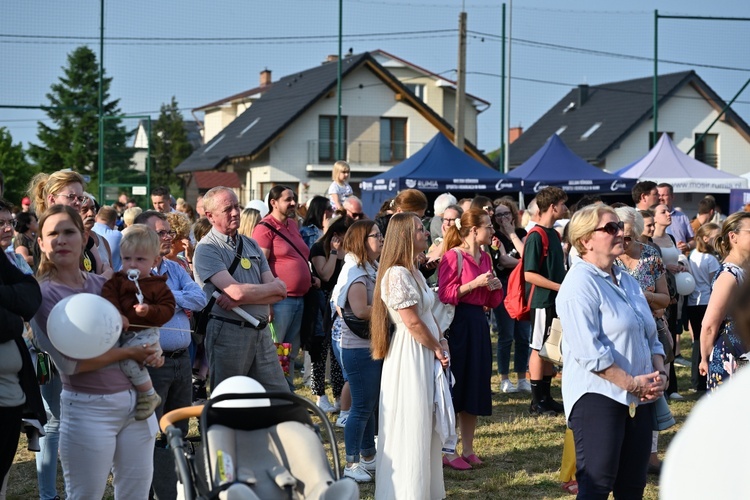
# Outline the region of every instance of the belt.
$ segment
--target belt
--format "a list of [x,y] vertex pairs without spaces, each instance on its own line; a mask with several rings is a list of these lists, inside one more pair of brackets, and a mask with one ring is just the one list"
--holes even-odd
[[187,348],[181,348],[183,349],[179,349],[172,351],[163,351],[162,356],[166,358],[175,359],[180,357],[187,352]]
[[228,323],[240,326],[241,327],[246,327],[254,329],[260,331],[264,330],[268,324],[267,320],[260,321],[259,326],[253,326],[250,322],[221,317],[213,314],[209,314],[209,318]]

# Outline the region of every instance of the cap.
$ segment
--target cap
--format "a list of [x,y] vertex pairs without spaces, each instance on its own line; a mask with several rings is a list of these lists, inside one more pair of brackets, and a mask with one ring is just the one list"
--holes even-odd
[[22,201],[21,202],[22,205],[30,205],[31,203],[31,201],[29,197],[23,197]]

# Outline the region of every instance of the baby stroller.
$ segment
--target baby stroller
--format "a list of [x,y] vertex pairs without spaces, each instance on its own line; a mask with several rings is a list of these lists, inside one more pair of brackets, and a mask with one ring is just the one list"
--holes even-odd
[[[341,479],[338,451],[332,426],[324,413],[313,403],[292,393],[266,393],[261,384],[251,378],[239,376],[226,379],[214,390],[211,398],[205,405],[178,409],[163,415],[160,425],[174,454],[178,480],[178,499],[264,500],[283,499],[358,500],[360,491],[354,481]],[[174,423],[192,417],[199,417],[201,444],[199,451],[191,452],[190,446]],[[319,418],[325,429],[333,461],[331,469],[321,437],[315,429],[309,411]]]

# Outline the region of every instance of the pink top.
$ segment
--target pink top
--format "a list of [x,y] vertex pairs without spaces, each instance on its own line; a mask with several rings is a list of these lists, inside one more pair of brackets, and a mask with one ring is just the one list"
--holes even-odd
[[480,275],[492,270],[492,262],[490,256],[482,250],[479,266],[475,262],[473,257],[461,250],[463,257],[461,277],[457,276],[457,261],[458,257],[454,249],[445,252],[439,266],[438,283],[439,283],[438,296],[442,303],[457,305],[459,302],[468,304],[495,308],[500,304],[504,296],[503,289],[490,291],[488,287],[478,287],[459,299],[459,287],[471,281]]
[[275,228],[295,245],[306,258],[304,258],[282,238],[267,227],[261,224],[255,226],[252,237],[256,240],[260,247],[269,250],[268,261],[269,266],[274,275],[279,278],[286,284],[288,296],[293,297],[300,297],[306,294],[311,285],[311,274],[307,259],[310,251],[300,234],[296,222],[291,218],[281,223],[270,214],[261,220]]
[[86,272],[86,278],[82,289],[75,289],[65,285],[47,280],[41,281],[40,286],[43,299],[42,304],[32,320],[34,334],[41,348],[50,354],[58,368],[64,388],[70,391],[92,394],[113,394],[130,389],[132,384],[119,367],[119,363],[114,363],[97,370],[75,374],[78,360],[66,356],[58,352],[51,343],[47,335],[47,319],[54,306],[64,298],[77,293],[89,293],[101,295],[101,289],[107,278]]

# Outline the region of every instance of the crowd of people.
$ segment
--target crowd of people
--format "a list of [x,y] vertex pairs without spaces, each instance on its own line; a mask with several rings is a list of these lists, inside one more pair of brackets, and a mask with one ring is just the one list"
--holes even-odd
[[[342,476],[363,483],[375,481],[375,498],[445,498],[443,467],[466,472],[485,466],[484,450],[474,444],[480,416],[492,415],[492,392],[527,394],[531,416],[564,415],[567,427],[561,474],[564,489],[583,498],[642,497],[648,473],[659,473],[657,403],[680,399],[674,365],[691,366],[691,389],[701,394],[727,383],[746,362],[742,326],[735,323],[735,309],[750,256],[750,212],[718,218],[714,199],[704,199],[693,221],[675,207],[672,186],[645,181],[635,184],[632,207],[586,195],[569,208],[567,194],[557,187],[542,188],[523,212],[510,197],[457,199],[447,192],[434,199],[434,217],[425,217],[429,199],[417,189],[403,190],[370,219],[349,184],[350,166],[337,161],[327,196],[315,196],[302,205],[292,186],[274,185],[265,201],[255,200],[243,208],[234,189],[218,186],[200,196],[194,208],[162,187],[151,191],[151,207],[144,211],[125,196],[112,206],[100,206],[79,174],[68,170],[35,176],[18,210],[0,196],[0,245],[7,258],[0,260],[0,313],[6,326],[0,335],[0,420],[6,430],[0,440],[0,474],[5,478],[13,461],[24,419],[36,421],[43,433],[36,456],[40,500],[101,498],[111,472],[116,498],[174,497],[176,489],[154,475],[155,461],[166,460],[156,422],[165,412],[199,403],[222,381],[239,374],[257,379],[268,392],[296,391],[300,382],[310,386],[315,403],[343,429],[346,461]],[[50,339],[46,320],[57,303],[78,293],[93,293],[113,302],[122,316],[123,334],[117,345],[96,358],[78,359],[58,350]],[[524,281],[528,316],[515,315],[503,299],[515,268]],[[556,367],[542,350],[555,323],[563,329],[562,368]],[[47,353],[54,364],[54,376],[40,382],[33,365],[38,353]],[[680,357],[678,335],[689,329],[694,343],[691,361]],[[275,343],[291,344],[289,370],[281,366]],[[562,403],[552,397],[553,380],[562,371]],[[62,463],[65,491],[57,491],[57,456]],[[193,335],[199,313],[204,315],[205,336]],[[682,273],[689,273],[696,286],[685,294]],[[500,386],[492,387],[494,353]]]

